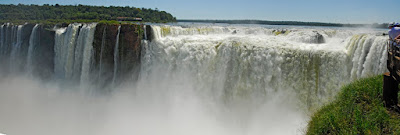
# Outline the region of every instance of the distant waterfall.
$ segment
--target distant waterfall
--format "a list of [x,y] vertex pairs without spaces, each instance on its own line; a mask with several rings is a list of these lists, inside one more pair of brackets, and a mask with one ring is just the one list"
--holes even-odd
[[85,26],[87,27],[83,27],[81,31],[83,30],[82,38],[81,39],[84,45],[83,46],[83,56],[80,60],[79,58],[78,61],[82,61],[81,72],[81,76],[80,78],[82,83],[84,84],[88,82],[90,78],[89,77],[91,67],[92,69],[93,59],[93,47],[92,45],[93,41],[93,37],[95,30],[95,28],[97,24],[89,24]]
[[37,34],[38,36],[38,30],[37,32],[39,25],[37,24],[33,27],[32,32],[29,39],[29,45],[27,57],[27,63],[25,69],[29,75],[30,74],[32,73],[33,63],[33,59],[34,53],[38,53],[34,51],[36,50],[38,43],[38,39]]
[[2,24],[4,25],[1,25],[0,30],[0,56],[2,56],[4,52],[5,48],[4,45],[5,47],[4,43],[5,45],[5,40],[4,42],[5,37],[5,33],[6,25]]
[[55,73],[57,78],[67,79],[71,78],[72,74],[72,71],[74,56],[77,35],[78,33],[78,29],[80,26],[80,24],[71,24],[66,28],[61,28],[56,30],[55,45],[54,50],[55,48]]
[[[71,24],[66,28],[61,28],[56,30],[55,45],[54,49],[55,53],[55,73],[57,78],[66,79],[74,79],[84,81],[88,80],[88,72],[87,72],[90,68],[92,53],[92,49],[91,45],[93,41],[94,27],[95,29],[96,24],[83,24],[85,25],[74,23],[76,24]],[[80,80],[83,78],[85,80]]]
[[148,26],[144,26],[143,28],[144,34],[144,40],[148,40],[147,33],[147,28],[146,27]]
[[20,26],[16,26],[14,31],[15,31],[13,35],[13,43],[11,47],[11,52],[10,61],[10,70],[14,71],[14,72],[18,71],[18,67],[19,63],[18,63],[19,61],[22,42],[22,31],[23,25],[18,25]]
[[113,78],[112,82],[114,86],[115,84],[115,83],[117,76],[118,68],[119,52],[119,39],[121,26],[119,26],[118,29],[118,33],[116,37],[116,42],[114,50],[114,67]]
[[103,68],[103,59],[102,61],[103,57],[105,45],[106,35],[106,28],[108,27],[104,27],[102,37],[101,43],[100,56],[99,65],[99,69],[97,78],[100,78],[103,71],[102,66]]

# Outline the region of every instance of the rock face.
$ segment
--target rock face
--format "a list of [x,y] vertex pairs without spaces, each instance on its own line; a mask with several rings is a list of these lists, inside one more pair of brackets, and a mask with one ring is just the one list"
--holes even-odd
[[36,75],[41,77],[42,78],[51,79],[54,74],[54,56],[55,56],[54,52],[55,36],[55,32],[50,30],[50,28],[46,26],[41,26],[37,29],[39,29],[39,36],[38,34],[39,40],[39,45],[36,49],[36,52],[34,56],[34,62],[36,66],[34,72]]
[[152,27],[148,25],[146,25],[142,27],[144,28],[146,33],[145,32],[146,38],[146,40],[151,41],[153,40],[151,39],[155,38],[151,35],[153,35],[152,32]]
[[135,81],[138,79],[140,68],[141,45],[141,41],[139,33],[141,27],[137,25],[130,25],[126,24],[121,26],[119,42],[119,49],[118,47],[120,61],[118,67],[117,72],[118,70],[117,76],[124,81],[124,80],[131,79]]
[[94,68],[92,71],[95,79],[96,77],[97,79],[97,83],[100,85],[110,84],[112,81],[113,76],[113,72],[114,54],[113,56],[114,51],[114,47],[116,42],[116,38],[118,26],[116,25],[106,25],[100,24],[96,26],[96,30],[94,36],[93,46],[94,52]]
[[[119,82],[123,80],[130,80],[128,79],[136,80],[139,74],[141,45],[140,47],[141,39],[141,35],[138,34],[141,28],[139,25],[129,24],[115,25],[117,24],[97,24],[93,42],[94,54],[94,65],[93,74],[98,76],[97,83],[101,85]],[[115,47],[117,43],[116,39],[119,39],[118,44],[118,55],[115,55]],[[118,27],[120,27],[120,31],[118,31]],[[116,60],[118,60],[117,64],[115,64]],[[113,58],[117,56],[117,59]],[[119,38],[116,36],[119,35]]]
[[[42,25],[38,25],[37,29],[35,29],[35,33],[33,32],[36,25],[34,24],[17,25],[9,24],[5,24],[0,27],[0,45],[1,67],[4,71],[8,71],[14,73],[28,73],[38,77],[45,80],[52,78],[54,71],[54,38],[55,32],[49,29],[50,27]],[[30,46],[35,44],[35,47],[31,47],[31,52],[29,52]],[[27,55],[30,53],[30,56]]]
[[[52,79],[57,79],[56,65],[62,71],[67,70],[68,67],[73,67],[73,72],[86,72],[77,74],[77,77],[67,78],[62,78],[66,81],[81,83],[79,79],[85,78],[89,76],[89,83],[92,83],[99,87],[106,87],[111,85],[117,85],[122,81],[137,81],[140,69],[141,45],[141,41],[144,36],[143,26],[134,24],[91,24],[96,29],[91,32],[94,35],[89,35],[89,24],[78,24],[65,24],[54,26],[35,24],[28,24],[20,25],[6,24],[0,25],[0,53],[1,71],[12,73],[27,73],[45,80]],[[86,38],[89,40],[83,40],[80,38]],[[68,27],[71,25],[79,27]],[[76,30],[72,33],[73,28]]]
[[[20,55],[21,59],[20,60],[21,63],[24,63],[26,62],[27,52],[28,54],[29,41],[32,30],[34,26],[33,24],[27,24],[22,27],[21,35],[21,39],[20,43],[21,41]],[[24,69],[23,68],[22,66],[20,70]],[[24,64],[20,64],[22,65]]]
[[[288,39],[293,41],[305,43],[318,44],[326,43],[325,42],[324,36],[317,31],[284,31],[285,33],[289,33],[287,35]],[[279,32],[279,33],[283,33],[284,32]]]
[[325,43],[325,39],[324,38],[322,34],[321,36],[321,34],[317,32],[313,32],[315,33],[315,37],[317,42],[316,43],[320,44],[321,43]]

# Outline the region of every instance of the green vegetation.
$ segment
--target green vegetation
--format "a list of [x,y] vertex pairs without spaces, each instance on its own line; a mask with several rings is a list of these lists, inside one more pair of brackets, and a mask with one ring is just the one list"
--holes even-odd
[[97,22],[100,24],[120,24],[131,23],[129,22],[121,22],[114,20],[72,20],[54,19],[50,19],[48,20],[0,20],[0,24],[8,23],[12,23],[15,25],[22,25],[26,23],[35,24],[39,24],[53,26],[57,24],[68,25],[66,24],[77,23],[90,23]]
[[101,20],[103,21],[98,21],[100,25],[101,24],[109,24],[107,25],[115,24],[119,24],[121,23],[115,20],[108,21],[106,20]]
[[142,18],[146,22],[158,22],[156,23],[176,22],[176,18],[170,14],[164,11],[160,11],[157,9],[138,8],[126,6],[127,7],[120,7],[112,6],[108,7],[100,6],[95,6],[79,5],[75,6],[71,5],[50,5],[46,4],[41,6],[39,5],[27,5],[19,4],[17,5],[0,5],[0,18],[1,22],[17,22],[15,23],[24,22],[57,23],[69,21],[74,22],[96,22],[100,20],[116,20],[117,17],[121,17]]
[[363,79],[357,81],[342,88],[342,89],[335,101],[323,107],[313,115],[311,120],[308,125],[307,134],[312,135],[330,134],[337,135],[346,134],[344,135],[353,134],[400,134],[400,115],[394,112],[387,110],[383,105],[382,96],[383,78],[381,75],[375,77]]

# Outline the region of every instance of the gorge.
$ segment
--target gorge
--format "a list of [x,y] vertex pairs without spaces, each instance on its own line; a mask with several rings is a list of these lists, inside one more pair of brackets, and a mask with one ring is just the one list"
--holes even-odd
[[[1,131],[8,134],[172,134],[251,134],[301,134],[309,118],[309,114],[334,98],[341,86],[357,79],[383,73],[386,69],[386,37],[382,35],[383,29],[367,29],[324,27],[292,27],[253,25],[218,25],[181,23],[169,25],[161,24],[123,24],[77,23],[58,25],[29,24],[17,25],[7,23],[0,26],[0,89],[0,123]],[[17,130],[25,126],[27,130]]]

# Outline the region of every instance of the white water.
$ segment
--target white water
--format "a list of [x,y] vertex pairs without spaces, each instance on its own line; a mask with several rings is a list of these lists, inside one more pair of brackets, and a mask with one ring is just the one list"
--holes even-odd
[[[296,29],[288,34],[277,35],[269,33],[272,29],[265,28],[229,27],[194,27],[184,28],[177,26],[154,26],[155,40],[148,45],[142,64],[142,76],[146,76],[146,72],[151,72],[152,68],[160,66],[165,69],[167,74],[183,71],[188,71],[206,88],[202,90],[228,92],[232,97],[246,95],[250,97],[264,95],[268,95],[277,91],[287,91],[301,97],[302,105],[310,107],[329,101],[343,84],[361,77],[382,73],[385,69],[385,46],[386,37],[376,36],[372,33],[359,36],[355,31],[341,31],[345,33],[355,33],[355,37],[339,38],[346,34],[328,36],[327,33],[336,30]],[[326,43],[320,44],[310,44],[312,35],[315,31],[325,36]],[[231,34],[236,30],[237,34]]]
[[[164,134],[173,135],[204,134],[213,135],[302,134],[309,118],[309,113],[334,97],[341,86],[355,79],[372,75],[380,74],[385,71],[386,51],[384,44],[387,37],[377,36],[374,32],[361,30],[294,28],[289,33],[277,34],[273,28],[240,26],[152,26],[154,38],[151,42],[143,41],[142,47],[141,70],[139,80],[134,86],[129,82],[123,83],[109,95],[101,95],[90,93],[87,89],[70,86],[59,86],[51,82],[43,82],[24,76],[12,76],[0,79],[0,109],[0,122],[0,132],[8,134],[39,134],[43,135],[58,134],[80,134],[84,135],[129,134],[151,135]],[[55,78],[72,79],[78,71],[81,80],[90,80],[89,73],[93,57],[93,48],[91,42],[96,24],[72,24],[65,28],[56,29],[55,48]],[[315,32],[324,36],[326,43],[315,44]],[[102,41],[101,53],[104,48],[104,41]],[[118,53],[114,51],[114,63],[115,57]],[[104,28],[103,39],[106,35]],[[113,82],[115,78],[115,65]],[[100,69],[102,63],[100,58]]]
[[[1,54],[6,56],[7,52],[9,49],[11,43],[10,39],[11,37],[14,33],[11,31],[9,29],[10,26],[12,31],[13,27],[14,28],[13,26],[8,23],[2,26],[2,35],[1,33],[2,37],[0,39],[2,40],[1,42],[2,44],[0,52]],[[5,59],[7,58],[2,58]],[[8,53],[9,55],[9,52]]]
[[22,43],[22,28],[25,26],[21,25],[19,25],[15,27],[16,31],[15,32],[14,38],[15,38],[11,47],[11,52],[10,61],[10,68],[11,72],[18,72],[18,66],[20,59],[19,61],[20,56],[19,56]]
[[27,63],[25,68],[28,74],[31,74],[32,73],[33,61],[33,57],[38,44],[37,34],[38,34],[37,32],[39,25],[37,24],[33,27],[32,32],[29,39],[29,45],[27,57]]
[[115,86],[116,81],[115,83],[117,77],[118,67],[119,51],[119,39],[121,26],[118,27],[118,32],[116,37],[116,41],[114,51],[114,66],[113,75],[112,86]]
[[[197,95],[203,95],[199,102],[211,101],[218,104],[222,104],[228,110],[234,112],[232,119],[239,120],[238,125],[232,124],[240,133],[249,134],[255,132],[250,125],[256,120],[259,125],[267,125],[272,124],[270,128],[260,129],[260,133],[272,134],[276,133],[287,134],[293,134],[303,127],[302,122],[307,121],[307,114],[333,98],[341,86],[355,79],[383,73],[385,71],[386,49],[384,44],[387,37],[377,36],[373,32],[367,33],[360,31],[327,29],[323,30],[317,29],[294,29],[291,33],[275,35],[273,29],[265,28],[229,27],[205,26],[198,27],[162,26],[153,26],[153,31],[156,38],[144,47],[141,74],[142,80],[151,81],[155,78],[174,79],[184,81],[183,86],[189,85]],[[255,112],[266,110],[269,112],[262,113],[268,118],[261,121],[257,118],[248,118]],[[316,45],[313,36],[317,32],[324,36],[326,43]],[[290,109],[290,118],[286,119],[285,111]],[[279,121],[270,122],[272,118],[280,118]],[[281,124],[294,126],[279,126]],[[340,31],[344,33],[333,34]],[[218,118],[221,116],[210,115]],[[241,123],[247,127],[241,127]],[[249,110],[244,112],[240,109]],[[344,35],[351,35],[344,38]]]
[[5,39],[5,35],[4,32],[5,34],[4,30],[6,27],[7,26],[3,24],[2,26],[1,24],[0,31],[0,56],[3,55],[5,47],[5,42],[4,37]]
[[90,79],[89,76],[90,70],[92,66],[93,62],[93,46],[92,46],[96,24],[89,24],[88,26],[83,28],[86,32],[84,33],[87,35],[84,35],[85,39],[81,39],[84,40],[84,44],[82,62],[82,70],[80,80],[81,78],[81,84],[86,84],[89,79]]
[[76,38],[77,31],[79,27],[80,24],[71,24],[66,28],[61,28],[56,30],[54,50],[55,52],[55,73],[57,78],[66,79],[70,78],[72,75],[72,70],[74,57],[74,53]]
[[92,43],[96,24],[80,24],[74,23],[76,24],[71,24],[66,28],[62,28],[56,29],[55,45],[54,49],[55,53],[55,73],[57,78],[64,79],[70,79],[86,82],[89,78],[89,70],[92,63],[93,52],[93,48]]
[[99,67],[100,68],[98,74],[98,78],[99,78],[103,77],[101,75],[103,72],[103,59],[102,61],[103,57],[105,44],[106,36],[106,28],[108,27],[104,27],[103,31],[102,40],[101,49],[100,54]]

